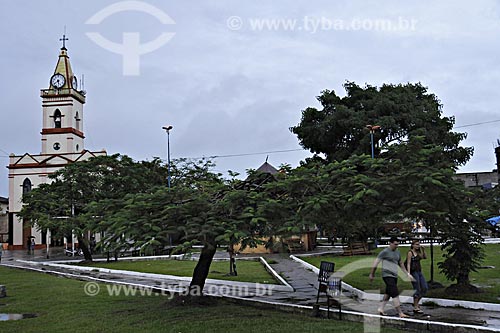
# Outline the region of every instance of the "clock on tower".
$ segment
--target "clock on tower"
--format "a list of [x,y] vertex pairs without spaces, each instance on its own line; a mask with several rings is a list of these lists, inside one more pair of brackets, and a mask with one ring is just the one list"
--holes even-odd
[[41,90],[43,115],[42,142],[42,154],[56,154],[77,153],[84,150],[83,115],[83,107],[85,103],[85,95],[84,91],[78,89],[78,81],[72,69],[65,43],[68,40],[64,34],[62,39],[63,43],[55,69],[49,80],[49,88]]

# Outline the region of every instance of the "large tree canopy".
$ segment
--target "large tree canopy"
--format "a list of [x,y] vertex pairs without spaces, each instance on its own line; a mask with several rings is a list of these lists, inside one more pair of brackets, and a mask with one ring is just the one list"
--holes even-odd
[[290,129],[298,138],[302,146],[316,154],[324,153],[328,161],[347,159],[350,155],[369,154],[371,149],[370,131],[365,126],[370,125],[379,125],[381,129],[374,132],[376,156],[381,153],[381,149],[393,144],[401,143],[414,136],[424,136],[426,143],[443,147],[443,156],[457,165],[465,164],[471,156],[473,149],[460,147],[459,143],[465,138],[466,134],[453,132],[454,118],[442,116],[442,107],[437,97],[420,84],[390,85],[386,84],[379,88],[371,86],[361,87],[352,82],[348,82],[344,85],[346,92],[346,97],[340,97],[333,91],[326,90],[317,98],[322,106],[321,110],[311,107],[302,110],[302,118],[300,123]]
[[[470,159],[473,149],[459,146],[466,134],[453,132],[454,117],[443,117],[441,104],[437,97],[420,84],[384,85],[380,88],[369,86],[363,88],[349,81],[345,86],[346,96],[341,98],[332,91],[324,90],[318,99],[323,109],[308,108],[303,111],[301,122],[290,130],[297,135],[302,146],[317,154],[324,154],[326,160],[317,155],[303,165],[312,168],[320,161],[329,176],[316,179],[317,187],[331,181],[330,189],[324,193],[317,191],[311,199],[323,203],[321,210],[330,212],[324,223],[353,236],[362,232],[366,238],[376,221],[393,218],[410,218],[425,221],[435,235],[439,233],[444,242],[443,247],[447,252],[444,262],[439,266],[443,272],[460,286],[469,286],[469,273],[478,267],[481,257],[479,230],[484,223],[478,216],[478,206],[474,200],[474,194],[467,190],[463,184],[453,179],[456,169]],[[371,147],[371,134],[374,140],[376,163],[369,158]],[[368,125],[381,126],[371,133]]]
[[239,243],[243,246],[256,246],[272,236],[290,234],[300,232],[292,206],[288,204],[286,192],[278,186],[280,175],[276,178],[267,174],[253,173],[245,180],[223,180],[219,174],[211,172],[212,162],[204,160],[197,162],[176,161],[173,169],[172,188],[158,188],[155,192],[127,195],[118,205],[107,199],[93,205],[93,210],[105,212],[98,217],[99,228],[106,233],[101,246],[108,249],[138,249],[145,251],[168,244],[169,235],[180,235],[181,248],[196,245],[202,245],[200,258],[195,268],[190,286],[195,294],[203,289],[217,245],[231,245]]
[[95,212],[90,210],[92,203],[104,200],[121,200],[126,194],[151,192],[164,181],[166,173],[157,159],[150,162],[135,162],[130,157],[117,155],[95,157],[88,160],[70,164],[49,176],[49,182],[41,185],[25,195],[23,199],[24,206],[19,215],[24,219],[30,221],[37,227],[41,229],[50,229],[54,236],[61,237],[74,233],[87,260],[92,260],[88,245],[88,240],[85,236],[88,232],[95,231],[97,222],[95,216],[102,214],[102,211]]

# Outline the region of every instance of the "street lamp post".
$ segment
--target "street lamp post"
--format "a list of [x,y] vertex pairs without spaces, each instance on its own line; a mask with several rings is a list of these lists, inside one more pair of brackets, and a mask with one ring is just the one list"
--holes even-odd
[[374,158],[374,133],[375,131],[380,129],[381,127],[377,125],[366,125],[366,128],[370,131],[371,145],[371,157]]
[[[171,185],[170,162],[170,142],[169,138],[170,130],[174,127],[171,125],[161,127],[166,131],[167,135],[167,184],[169,191],[171,186]],[[169,234],[168,234],[170,246],[172,246],[172,236]]]
[[167,126],[163,126],[162,129],[164,129],[166,131],[167,135],[167,176],[168,174],[167,181],[167,185],[170,190],[171,184],[170,165],[170,147],[169,138],[170,130],[174,127],[170,125]]

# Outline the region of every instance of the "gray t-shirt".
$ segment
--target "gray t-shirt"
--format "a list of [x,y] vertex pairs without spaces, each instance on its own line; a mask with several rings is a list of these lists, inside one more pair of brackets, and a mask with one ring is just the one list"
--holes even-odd
[[378,257],[382,262],[382,277],[392,277],[397,278],[399,264],[401,260],[401,256],[399,251],[397,249],[393,251],[388,247],[379,253]]

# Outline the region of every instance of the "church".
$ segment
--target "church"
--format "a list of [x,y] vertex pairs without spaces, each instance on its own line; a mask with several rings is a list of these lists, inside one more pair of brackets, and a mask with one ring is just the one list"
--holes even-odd
[[41,153],[36,155],[28,153],[21,155],[10,154],[9,159],[9,206],[7,247],[12,250],[27,248],[27,240],[31,238],[35,240],[36,248],[44,247],[49,241],[46,230],[38,230],[36,226],[32,227],[29,221],[24,221],[16,214],[22,209],[22,199],[23,195],[39,185],[51,181],[47,176],[68,164],[85,160],[95,156],[106,155],[106,150],[94,152],[85,149],[83,128],[84,118],[84,106],[86,99],[86,93],[79,85],[77,77],[73,72],[65,43],[67,39],[63,34],[61,49],[55,69],[49,79],[48,88],[40,91],[42,106]]

